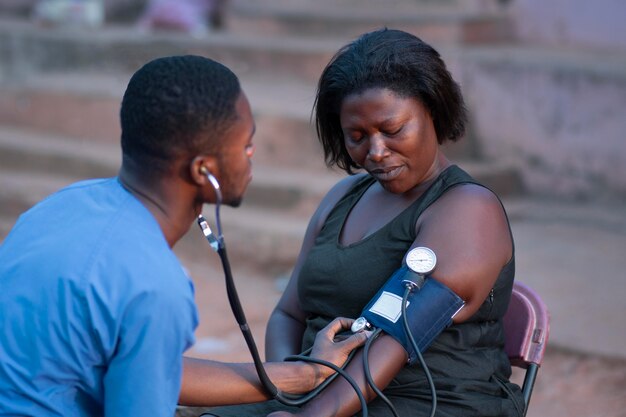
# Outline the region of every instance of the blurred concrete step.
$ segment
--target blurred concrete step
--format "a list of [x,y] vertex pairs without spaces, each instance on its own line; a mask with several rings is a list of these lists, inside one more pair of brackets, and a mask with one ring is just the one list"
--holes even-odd
[[526,191],[523,181],[516,167],[505,163],[494,161],[458,160],[454,162],[461,167],[479,182],[489,188],[501,197],[508,197],[525,195]]
[[72,183],[76,180],[69,177],[52,175],[42,172],[23,172],[7,171],[3,168],[0,172],[0,217],[9,221],[14,222],[18,216],[39,201],[63,187]]
[[121,152],[118,144],[106,143],[85,139],[42,133],[36,130],[0,125],[0,166],[4,172],[8,171],[34,173],[46,173],[52,176],[63,176],[76,179],[94,177],[107,177],[116,175],[121,161]]
[[[281,275],[292,268],[299,252],[308,222],[309,216],[291,214],[273,210],[250,206],[244,203],[241,207],[235,208],[225,207],[221,208],[221,215],[224,237],[231,262],[237,265],[255,268],[260,268],[272,275]],[[176,252],[187,258],[197,259],[207,255],[211,251],[199,228],[194,223],[186,235],[177,245]],[[205,206],[204,214],[212,228],[216,232],[216,226],[213,206]]]
[[313,11],[323,9],[342,10],[346,11],[353,10],[357,11],[362,8],[382,13],[388,12],[392,10],[395,12],[409,12],[417,9],[422,10],[426,9],[447,10],[481,11],[486,12],[502,9],[502,0],[342,0],[339,2],[336,0],[230,0],[231,13],[243,6],[260,6],[268,8],[284,8],[288,9]]
[[120,136],[119,119],[119,108],[128,77],[124,75],[107,74],[46,72],[39,74],[29,74],[0,83],[0,123],[16,125],[39,130],[54,135],[59,135],[118,145]]
[[498,42],[509,40],[513,37],[512,26],[504,11],[493,7],[489,10],[469,8],[458,2],[410,2],[402,1],[380,2],[316,2],[312,1],[276,2],[234,1],[228,19],[228,29],[237,33],[250,33],[295,36],[331,37],[354,38],[365,32],[384,27],[396,28],[410,32],[435,45]]
[[228,32],[217,32],[198,37],[178,33],[164,32],[142,32],[129,26],[106,26],[95,31],[76,28],[43,28],[26,21],[0,18],[0,73],[16,76],[35,72],[91,70],[132,73],[147,61],[160,56],[169,55],[194,54],[210,57],[225,64],[241,76],[262,72],[292,76],[311,81],[315,81],[334,52],[349,39],[335,38],[318,39],[303,37],[274,36]]

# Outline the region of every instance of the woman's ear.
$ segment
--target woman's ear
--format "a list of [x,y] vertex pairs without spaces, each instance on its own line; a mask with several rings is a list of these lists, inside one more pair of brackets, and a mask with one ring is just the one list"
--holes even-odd
[[189,172],[192,182],[199,186],[203,186],[208,185],[209,181],[207,177],[210,174],[217,177],[217,164],[215,158],[211,156],[205,155],[199,155],[193,158],[189,166]]

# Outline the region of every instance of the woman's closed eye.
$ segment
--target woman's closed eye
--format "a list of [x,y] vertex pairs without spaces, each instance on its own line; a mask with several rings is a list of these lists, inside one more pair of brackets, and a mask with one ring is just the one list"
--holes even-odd
[[402,126],[383,129],[381,129],[381,131],[385,136],[390,137],[394,137],[398,135],[403,131],[404,125],[402,125]]
[[345,132],[344,135],[345,140],[356,143],[360,142],[364,137],[363,133],[356,131],[352,131],[350,132]]

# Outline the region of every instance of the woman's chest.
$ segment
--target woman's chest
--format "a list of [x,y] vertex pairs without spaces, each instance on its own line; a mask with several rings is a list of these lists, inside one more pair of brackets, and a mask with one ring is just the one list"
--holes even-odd
[[[343,246],[348,246],[359,242],[387,227],[394,227],[394,222],[399,216],[411,214],[406,212],[416,201],[417,196],[395,195],[380,189],[375,186],[371,186],[350,208],[342,221],[339,222],[340,226],[338,240],[339,244]],[[404,223],[402,227],[408,227]]]

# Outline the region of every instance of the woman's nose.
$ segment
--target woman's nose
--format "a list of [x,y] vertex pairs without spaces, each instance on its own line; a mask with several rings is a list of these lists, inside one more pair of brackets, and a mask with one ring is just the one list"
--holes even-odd
[[372,135],[370,138],[370,145],[368,153],[368,158],[373,161],[379,161],[383,159],[387,156],[388,152],[384,139],[381,138],[380,135]]

